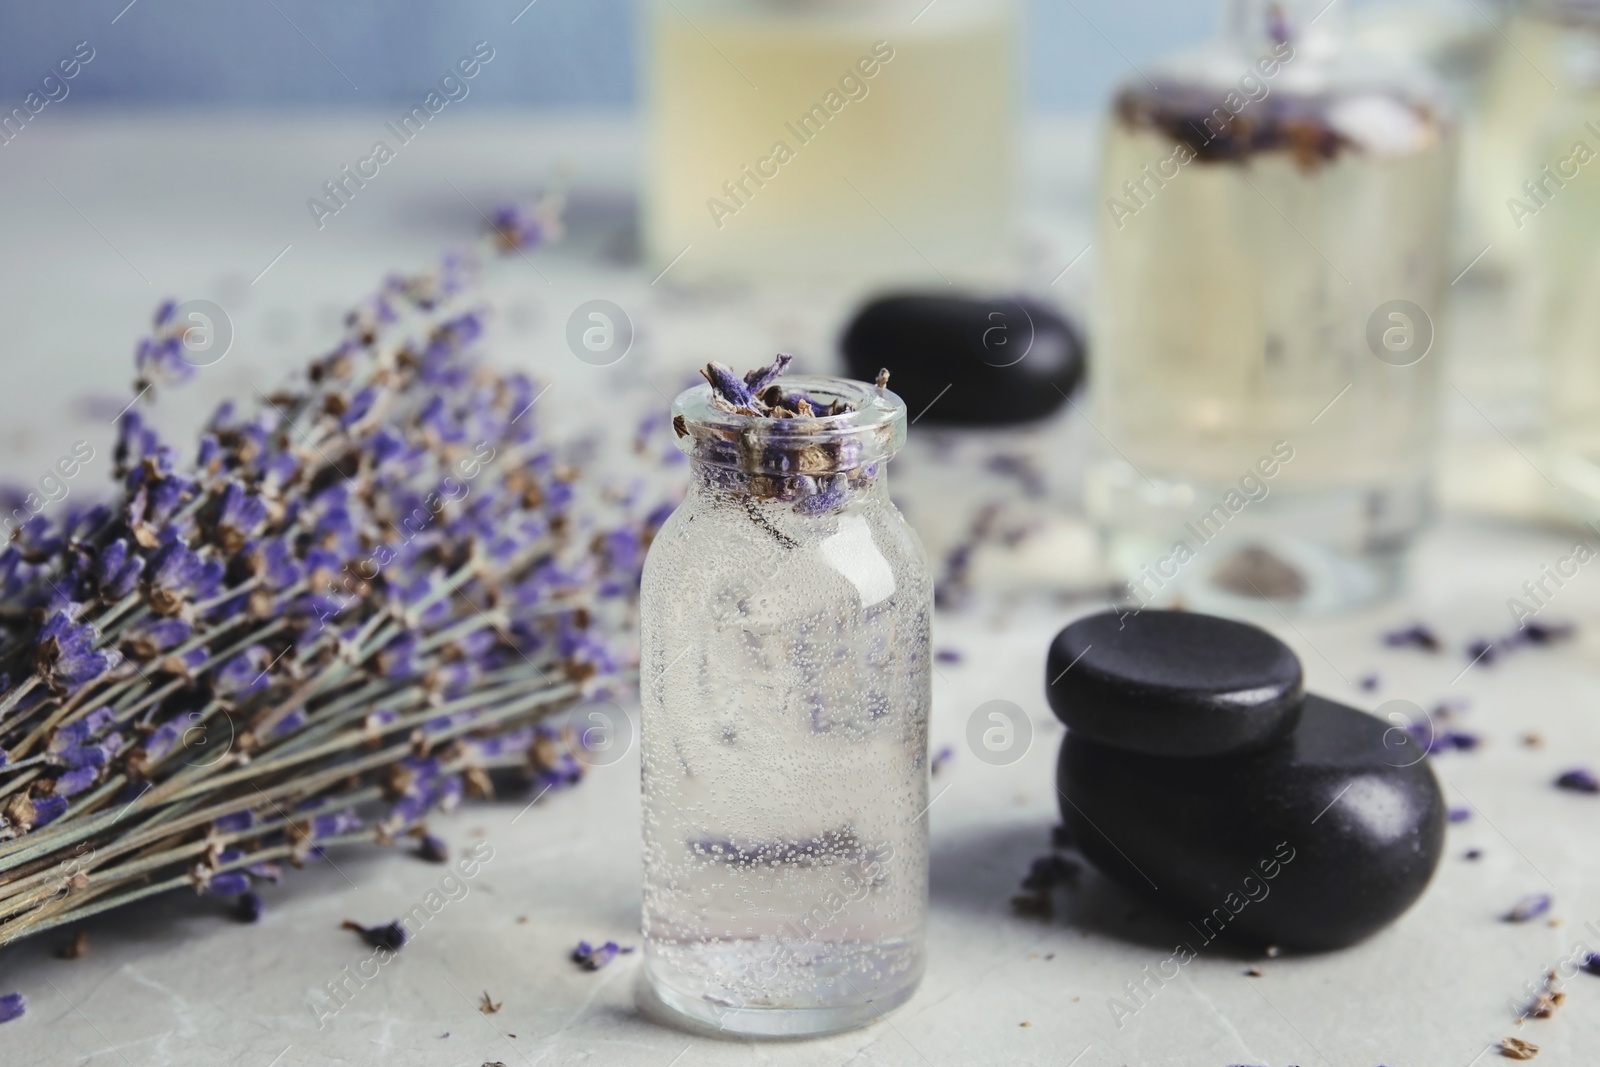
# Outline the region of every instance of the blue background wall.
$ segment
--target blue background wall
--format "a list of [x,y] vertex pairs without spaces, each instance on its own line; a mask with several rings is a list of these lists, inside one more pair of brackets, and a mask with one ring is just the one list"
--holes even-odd
[[[195,107],[379,107],[412,100],[476,40],[488,39],[497,51],[496,61],[472,87],[481,100],[505,105],[630,107],[635,100],[635,0],[538,0],[512,25],[528,0],[137,0],[124,11],[128,0],[7,0],[0,13],[0,111],[9,109],[79,41],[89,40],[96,58],[71,87],[79,103]],[[1119,52],[1136,64],[1213,34],[1222,0],[1029,0],[1026,54],[1030,103],[1048,111],[1098,106],[1111,85],[1132,72]]]

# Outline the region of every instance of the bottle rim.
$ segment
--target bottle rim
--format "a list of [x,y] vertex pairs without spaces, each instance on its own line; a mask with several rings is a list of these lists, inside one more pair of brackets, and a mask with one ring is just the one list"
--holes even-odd
[[851,409],[839,414],[788,418],[747,415],[718,408],[709,383],[682,392],[672,404],[675,444],[692,460],[755,474],[780,475],[819,475],[848,471],[891,459],[906,440],[906,403],[889,389],[856,380],[834,377],[793,375],[778,380],[786,393],[799,393],[825,407],[838,399]]

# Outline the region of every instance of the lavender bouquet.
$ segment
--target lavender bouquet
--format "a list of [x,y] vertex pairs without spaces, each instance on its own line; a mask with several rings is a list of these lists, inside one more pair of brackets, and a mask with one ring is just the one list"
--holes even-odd
[[[422,836],[425,815],[518,775],[542,790],[578,779],[584,743],[543,720],[628,680],[632,669],[624,645],[645,544],[668,510],[590,484],[565,449],[539,435],[534,381],[489,370],[473,356],[484,313],[466,306],[476,261],[455,255],[427,275],[393,278],[348,316],[343,341],[285,388],[243,409],[225,403],[209,421],[189,464],[132,410],[121,418],[115,502],[30,519],[0,552],[0,944],[175,888],[235,899],[245,918],[260,914],[253,884],[338,846]],[[141,386],[187,376],[180,328],[166,304],[138,355]],[[498,241],[511,248],[537,240],[541,228],[496,222]]]

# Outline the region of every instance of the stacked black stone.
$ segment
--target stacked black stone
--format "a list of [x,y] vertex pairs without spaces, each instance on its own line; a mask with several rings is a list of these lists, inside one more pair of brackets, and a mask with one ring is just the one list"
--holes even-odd
[[1085,856],[1101,870],[1192,923],[1201,937],[1303,950],[1331,950],[1357,942],[1394,920],[1422,894],[1442,856],[1446,807],[1422,747],[1406,731],[1353,708],[1304,692],[1301,666],[1293,651],[1267,632],[1244,623],[1187,612],[1144,611],[1137,614],[1109,612],[1079,620],[1057,634],[1047,669],[1049,704],[1068,728],[1057,770],[1062,813]]

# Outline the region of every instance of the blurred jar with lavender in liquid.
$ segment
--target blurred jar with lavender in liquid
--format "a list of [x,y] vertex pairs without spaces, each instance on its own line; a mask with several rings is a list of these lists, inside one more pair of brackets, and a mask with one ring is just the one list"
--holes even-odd
[[885,388],[837,378],[777,378],[788,360],[739,379],[718,363],[706,368],[712,383],[683,393],[673,405],[676,440],[693,462],[689,495],[654,539],[645,565],[641,597],[641,659],[645,974],[650,993],[665,1007],[704,1026],[752,1036],[810,1036],[863,1026],[909,998],[922,976],[926,908],[931,582],[922,546],[888,497],[886,464],[905,439],[905,404]]
[[1266,599],[1282,610],[1320,612],[1381,598],[1398,586],[1406,548],[1429,514],[1439,379],[1434,331],[1446,278],[1455,138],[1427,76],[1364,56],[1345,43],[1334,4],[1233,0],[1224,43],[1175,60],[1122,88],[1110,117],[1103,165],[1100,316],[1091,353],[1096,425],[1105,444],[1087,479],[1086,500],[1104,534],[1111,563],[1139,605],[1180,603],[1246,612]]

